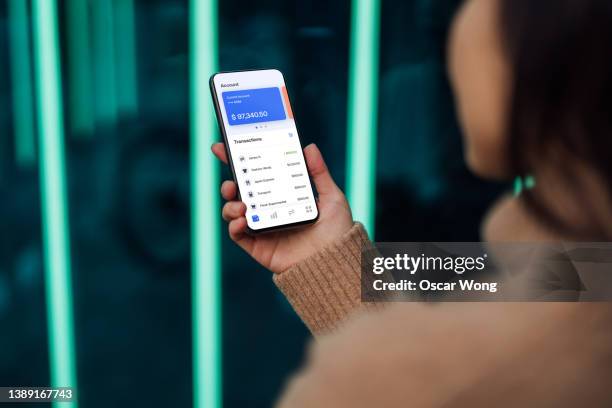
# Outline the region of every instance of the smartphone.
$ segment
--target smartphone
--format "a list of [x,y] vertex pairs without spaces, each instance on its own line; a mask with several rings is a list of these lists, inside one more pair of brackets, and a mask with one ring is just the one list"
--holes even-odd
[[246,217],[249,232],[255,234],[312,224],[318,219],[319,213],[307,167],[299,134],[282,73],[274,69],[216,73],[210,79],[210,87],[219,126],[225,143],[229,164],[234,180],[237,184],[239,197],[247,206]]

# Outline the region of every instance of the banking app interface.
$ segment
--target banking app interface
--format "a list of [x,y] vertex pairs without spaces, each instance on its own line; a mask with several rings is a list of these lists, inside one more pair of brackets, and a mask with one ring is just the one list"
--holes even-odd
[[214,87],[221,111],[230,151],[242,200],[247,206],[246,218],[250,229],[257,230],[316,219],[317,210],[296,127],[282,74],[275,70],[266,70],[235,73],[219,74],[214,77]]

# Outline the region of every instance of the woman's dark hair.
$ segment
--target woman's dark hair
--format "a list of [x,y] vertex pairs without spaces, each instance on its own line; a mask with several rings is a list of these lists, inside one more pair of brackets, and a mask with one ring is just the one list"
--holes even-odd
[[[608,191],[612,194],[612,0],[501,0],[501,32],[513,75],[513,84],[508,126],[512,164],[517,175],[528,175],[533,169],[534,157],[546,157],[552,146],[563,149],[588,164],[601,175]],[[538,200],[535,191],[523,195],[526,204],[547,222],[558,229],[571,230],[570,226],[565,225]],[[580,193],[580,184],[570,168],[559,162],[559,169],[568,182],[573,182],[577,197],[585,200],[585,213],[590,212],[588,200],[603,199]],[[608,239],[610,234],[602,231],[582,231],[582,235]]]

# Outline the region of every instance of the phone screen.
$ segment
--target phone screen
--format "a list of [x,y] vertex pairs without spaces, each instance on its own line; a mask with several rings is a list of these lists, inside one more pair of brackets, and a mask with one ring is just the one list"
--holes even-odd
[[277,70],[258,70],[215,74],[211,79],[211,88],[219,122],[226,144],[230,162],[241,199],[247,206],[246,218],[249,228],[254,231],[270,230],[314,222],[319,215],[300,140],[282,73]]

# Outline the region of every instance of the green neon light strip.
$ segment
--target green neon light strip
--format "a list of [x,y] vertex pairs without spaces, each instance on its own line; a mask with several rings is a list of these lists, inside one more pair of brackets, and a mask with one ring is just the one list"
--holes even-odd
[[138,91],[137,76],[136,72],[137,68],[136,62],[137,52],[135,37],[135,25],[134,0],[115,0],[114,16],[115,36],[115,46],[117,66],[117,108],[122,113],[130,115],[137,113],[138,107]]
[[67,12],[68,34],[67,38],[69,50],[68,55],[68,62],[70,86],[69,90],[70,106],[71,129],[74,134],[82,136],[92,135],[94,130],[94,121],[92,87],[92,67],[90,47],[90,35],[88,2],[81,0],[69,0],[66,8]]
[[93,10],[93,31],[95,78],[94,85],[96,105],[95,111],[97,120],[103,125],[112,125],[116,123],[117,115],[116,77],[115,66],[115,55],[113,21],[113,7],[112,0],[97,0],[92,2]]
[[217,0],[191,0],[190,42],[191,52],[191,126],[192,228],[192,243],[193,363],[194,408],[220,408],[222,404],[221,295],[220,235],[219,166],[210,151],[210,146],[216,139],[217,131],[214,114],[209,94],[208,79],[217,69]]
[[31,64],[27,0],[9,0],[8,6],[10,34],[11,68],[11,79],[13,86],[13,100],[15,143],[15,152],[17,164],[21,167],[29,167],[34,165],[36,159],[34,122],[34,115],[32,87],[32,69]]
[[347,157],[347,194],[355,219],[362,222],[372,237],[374,236],[375,214],[376,176],[376,146],[378,103],[379,41],[380,17],[380,0],[353,0],[352,13],[349,73],[347,138],[348,142]]
[[[40,161],[40,176],[42,207],[43,241],[45,261],[45,276],[51,380],[51,386],[67,386],[76,387],[76,364],[75,359],[71,275],[65,178],[65,167],[63,137],[63,123],[61,73],[59,55],[56,1],[52,0],[33,0],[33,8],[35,61],[38,97]],[[77,407],[77,402],[72,403],[56,403],[58,407]]]

